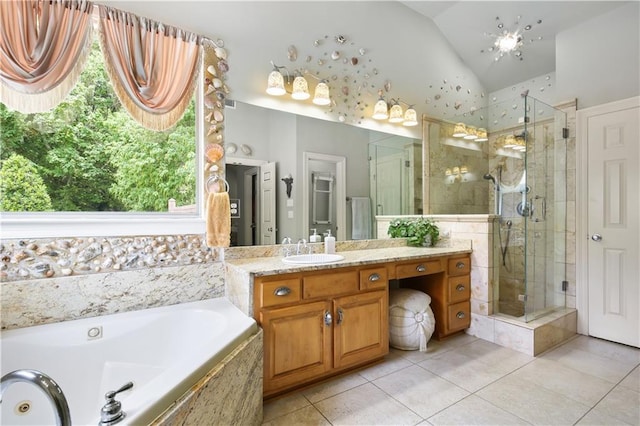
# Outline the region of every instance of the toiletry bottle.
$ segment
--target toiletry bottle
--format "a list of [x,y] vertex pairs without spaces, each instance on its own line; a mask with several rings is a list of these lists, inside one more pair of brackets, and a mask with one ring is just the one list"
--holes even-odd
[[328,234],[325,238],[325,253],[328,254],[334,254],[335,252],[335,237],[331,235],[331,232],[332,231],[328,230]]
[[311,234],[309,238],[309,242],[314,243],[323,241],[321,236],[317,234],[317,229],[312,229],[313,233],[314,234]]

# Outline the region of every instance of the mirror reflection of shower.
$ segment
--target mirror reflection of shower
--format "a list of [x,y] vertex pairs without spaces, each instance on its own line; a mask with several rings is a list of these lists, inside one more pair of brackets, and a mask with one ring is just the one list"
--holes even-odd
[[482,178],[486,180],[490,180],[493,184],[494,190],[494,211],[496,215],[501,216],[502,214],[502,206],[501,187],[501,183],[502,167],[500,164],[498,167],[497,179],[489,173],[486,173]]

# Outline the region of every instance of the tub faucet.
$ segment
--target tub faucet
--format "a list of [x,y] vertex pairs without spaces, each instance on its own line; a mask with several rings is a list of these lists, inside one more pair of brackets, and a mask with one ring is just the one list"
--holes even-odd
[[106,403],[101,409],[99,426],[110,426],[122,421],[127,414],[122,409],[122,403],[114,399],[116,394],[132,388],[134,383],[128,382],[119,389],[115,391],[110,391],[105,394]]
[[59,426],[71,426],[71,417],[67,401],[61,389],[57,383],[47,375],[37,370],[21,369],[6,374],[0,380],[0,402],[2,402],[2,396],[7,388],[15,383],[24,382],[33,384],[40,388],[50,401],[54,408],[54,412],[56,417],[56,424]]

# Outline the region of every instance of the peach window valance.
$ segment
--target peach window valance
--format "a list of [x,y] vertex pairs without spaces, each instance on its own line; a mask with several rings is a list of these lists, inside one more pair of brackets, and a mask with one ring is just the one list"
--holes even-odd
[[84,66],[90,48],[92,3],[87,1],[57,0],[26,0],[22,1],[0,1],[0,99],[7,107],[26,113],[42,112],[53,108],[65,98],[75,85]]
[[100,17],[100,35],[107,70],[116,93],[127,110],[139,123],[148,128],[156,130],[164,130],[174,126],[184,113],[192,97],[198,73],[201,55],[200,36],[174,27],[168,26],[115,9],[99,5]]

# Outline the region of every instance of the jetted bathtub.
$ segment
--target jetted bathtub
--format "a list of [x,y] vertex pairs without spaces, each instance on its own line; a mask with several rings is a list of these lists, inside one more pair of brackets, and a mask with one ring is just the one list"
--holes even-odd
[[[258,331],[255,321],[245,315],[225,298],[219,298],[195,302],[11,330],[1,333],[1,366],[2,376],[13,370],[24,369],[38,370],[50,376],[60,386],[68,401],[73,425],[97,425],[100,419],[100,409],[105,403],[105,392],[119,390],[126,382],[133,382],[134,387],[116,395],[126,416],[120,424],[148,424],[193,386],[238,345]],[[32,384],[16,383],[7,388],[2,399],[0,425],[42,425],[55,423],[52,405],[41,390]]]

